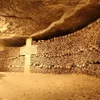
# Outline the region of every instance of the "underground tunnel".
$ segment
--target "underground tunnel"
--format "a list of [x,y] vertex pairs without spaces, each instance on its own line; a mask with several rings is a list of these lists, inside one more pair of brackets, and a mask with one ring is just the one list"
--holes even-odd
[[0,0],[0,84],[1,82],[0,89],[1,89],[0,94],[0,100],[99,100],[100,96],[100,10],[100,0],[58,0],[4,0]]

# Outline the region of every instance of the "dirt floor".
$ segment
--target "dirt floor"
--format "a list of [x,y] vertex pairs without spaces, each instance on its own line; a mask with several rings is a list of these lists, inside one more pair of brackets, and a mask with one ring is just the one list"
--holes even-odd
[[74,75],[76,74],[70,75],[55,75],[49,74],[33,74],[15,73],[0,73],[0,100],[100,100],[100,78],[97,78],[84,75]]

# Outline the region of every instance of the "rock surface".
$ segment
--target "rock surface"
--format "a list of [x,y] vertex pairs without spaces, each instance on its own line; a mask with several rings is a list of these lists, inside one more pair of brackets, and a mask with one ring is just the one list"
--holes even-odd
[[85,26],[97,18],[100,17],[100,11],[99,13],[100,7],[100,0],[0,0],[0,39],[9,39],[5,41],[12,43],[11,42],[14,40],[20,40],[24,38],[31,37],[32,37],[35,39],[47,38],[56,35],[64,35],[65,33],[67,34]]

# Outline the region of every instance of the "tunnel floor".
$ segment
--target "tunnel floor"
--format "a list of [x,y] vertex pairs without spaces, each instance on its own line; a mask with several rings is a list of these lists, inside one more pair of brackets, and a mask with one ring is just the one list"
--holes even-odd
[[93,77],[84,75],[74,75],[76,74],[68,75],[62,75],[44,74],[33,74],[15,73],[6,73],[2,72],[4,73],[0,73],[0,100],[100,100],[100,78]]

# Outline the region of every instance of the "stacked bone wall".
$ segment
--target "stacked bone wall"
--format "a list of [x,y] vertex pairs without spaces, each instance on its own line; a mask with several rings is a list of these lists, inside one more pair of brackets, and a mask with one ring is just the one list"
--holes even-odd
[[15,72],[19,72],[23,71],[23,63],[24,57],[20,57],[19,54],[19,52],[20,48],[10,48],[1,52],[0,53],[1,58],[0,59],[0,71],[6,71]]
[[[39,41],[37,42],[33,41],[33,45],[38,45],[38,49],[37,47],[38,53],[35,55],[31,55],[31,72],[35,72],[50,73],[59,73],[57,74],[64,73],[83,73],[93,75],[100,76],[100,19],[97,20],[97,21],[89,25],[85,28],[81,30],[76,32],[69,35],[58,37],[52,39]],[[24,67],[23,69],[25,58],[25,56],[19,56],[20,50],[20,48],[10,48],[6,50],[1,52],[0,53],[1,58],[0,59],[0,71],[12,71],[16,72],[23,71]]]
[[31,60],[31,66],[32,72],[36,72],[51,73],[71,73],[73,72],[78,73],[82,73],[95,75],[100,76],[100,19],[98,19],[98,20],[81,30],[76,32],[69,35],[59,37],[48,40],[37,41],[39,42],[37,43],[34,42],[32,43],[38,45],[38,54],[36,55],[32,55]]

